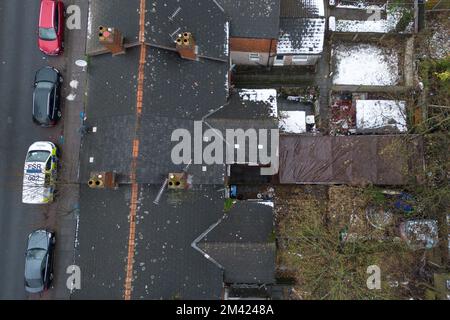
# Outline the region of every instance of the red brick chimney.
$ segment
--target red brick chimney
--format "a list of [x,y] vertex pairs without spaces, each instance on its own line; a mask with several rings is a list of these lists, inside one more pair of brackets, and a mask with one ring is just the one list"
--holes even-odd
[[125,49],[123,43],[124,39],[121,33],[118,29],[108,27],[100,26],[99,29],[99,42],[106,48],[114,55],[125,54]]
[[197,54],[198,52],[198,48],[195,43],[195,41],[191,33],[189,32],[184,32],[183,34],[179,34],[177,39],[176,42],[176,48],[181,57],[185,59],[192,60],[198,60]]

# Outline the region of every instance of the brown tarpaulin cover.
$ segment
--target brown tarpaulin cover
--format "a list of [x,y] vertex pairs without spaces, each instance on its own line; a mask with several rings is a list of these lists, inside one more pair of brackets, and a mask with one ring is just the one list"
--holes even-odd
[[413,181],[420,182],[424,166],[423,143],[421,136],[411,135],[381,135],[351,136],[305,136],[283,135],[280,139],[280,161],[279,180],[281,184],[338,184],[361,185],[371,184],[380,185],[401,185]]

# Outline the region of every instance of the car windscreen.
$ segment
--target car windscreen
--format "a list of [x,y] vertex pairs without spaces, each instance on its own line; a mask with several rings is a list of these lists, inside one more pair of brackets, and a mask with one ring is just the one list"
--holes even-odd
[[39,37],[43,40],[52,41],[50,40],[55,40],[57,37],[56,33],[54,28],[39,28]]
[[53,84],[49,82],[39,82],[36,86],[34,93],[33,106],[33,114],[34,118],[40,122],[40,123],[45,124],[49,122],[48,108],[50,101],[50,94],[53,87]]
[[48,151],[29,151],[26,158],[26,162],[46,162],[50,154],[50,152]]

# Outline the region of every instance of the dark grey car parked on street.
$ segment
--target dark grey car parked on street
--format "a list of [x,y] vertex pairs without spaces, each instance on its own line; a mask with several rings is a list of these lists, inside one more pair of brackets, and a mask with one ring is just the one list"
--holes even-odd
[[62,79],[59,71],[52,67],[44,67],[37,71],[35,77],[33,97],[33,108],[32,112],[33,116],[33,121],[39,125],[46,127],[54,126],[61,116],[60,101],[61,103],[60,94],[60,90]]
[[25,267],[25,288],[28,293],[38,293],[48,289],[53,278],[53,261],[55,242],[55,233],[45,230],[36,230],[29,235],[27,245]]

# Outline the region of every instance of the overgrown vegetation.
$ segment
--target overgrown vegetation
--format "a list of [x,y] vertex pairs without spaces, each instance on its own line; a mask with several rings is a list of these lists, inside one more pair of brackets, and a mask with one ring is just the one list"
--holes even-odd
[[[396,241],[395,237],[387,238],[379,230],[369,227],[363,220],[365,208],[370,201],[363,189],[347,187],[331,187],[328,198],[326,190],[317,193],[317,187],[282,187],[277,193],[279,197],[277,205],[279,217],[278,230],[280,277],[293,277],[297,284],[293,292],[292,298],[303,299],[392,299],[420,295],[411,282],[419,253],[411,251],[402,241]],[[372,265],[378,265],[382,271],[382,290],[369,290],[366,283],[368,277],[367,268]],[[356,235],[355,240],[343,244],[339,236],[344,226],[349,232]],[[390,229],[385,231],[390,234]]]
[[440,104],[443,100],[448,101],[450,94],[450,56],[440,59],[425,59],[420,62],[419,69],[419,75],[425,87],[429,90],[431,103],[436,103]]
[[230,198],[226,198],[224,202],[224,212],[229,212],[232,208],[234,206],[235,202],[234,200]]
[[395,27],[395,32],[401,32],[405,31],[408,26],[413,21],[414,17],[414,13],[413,8],[414,4],[413,1],[407,0],[395,0],[389,2],[387,8],[387,12],[393,14],[397,14],[401,15],[401,16],[397,23]]

